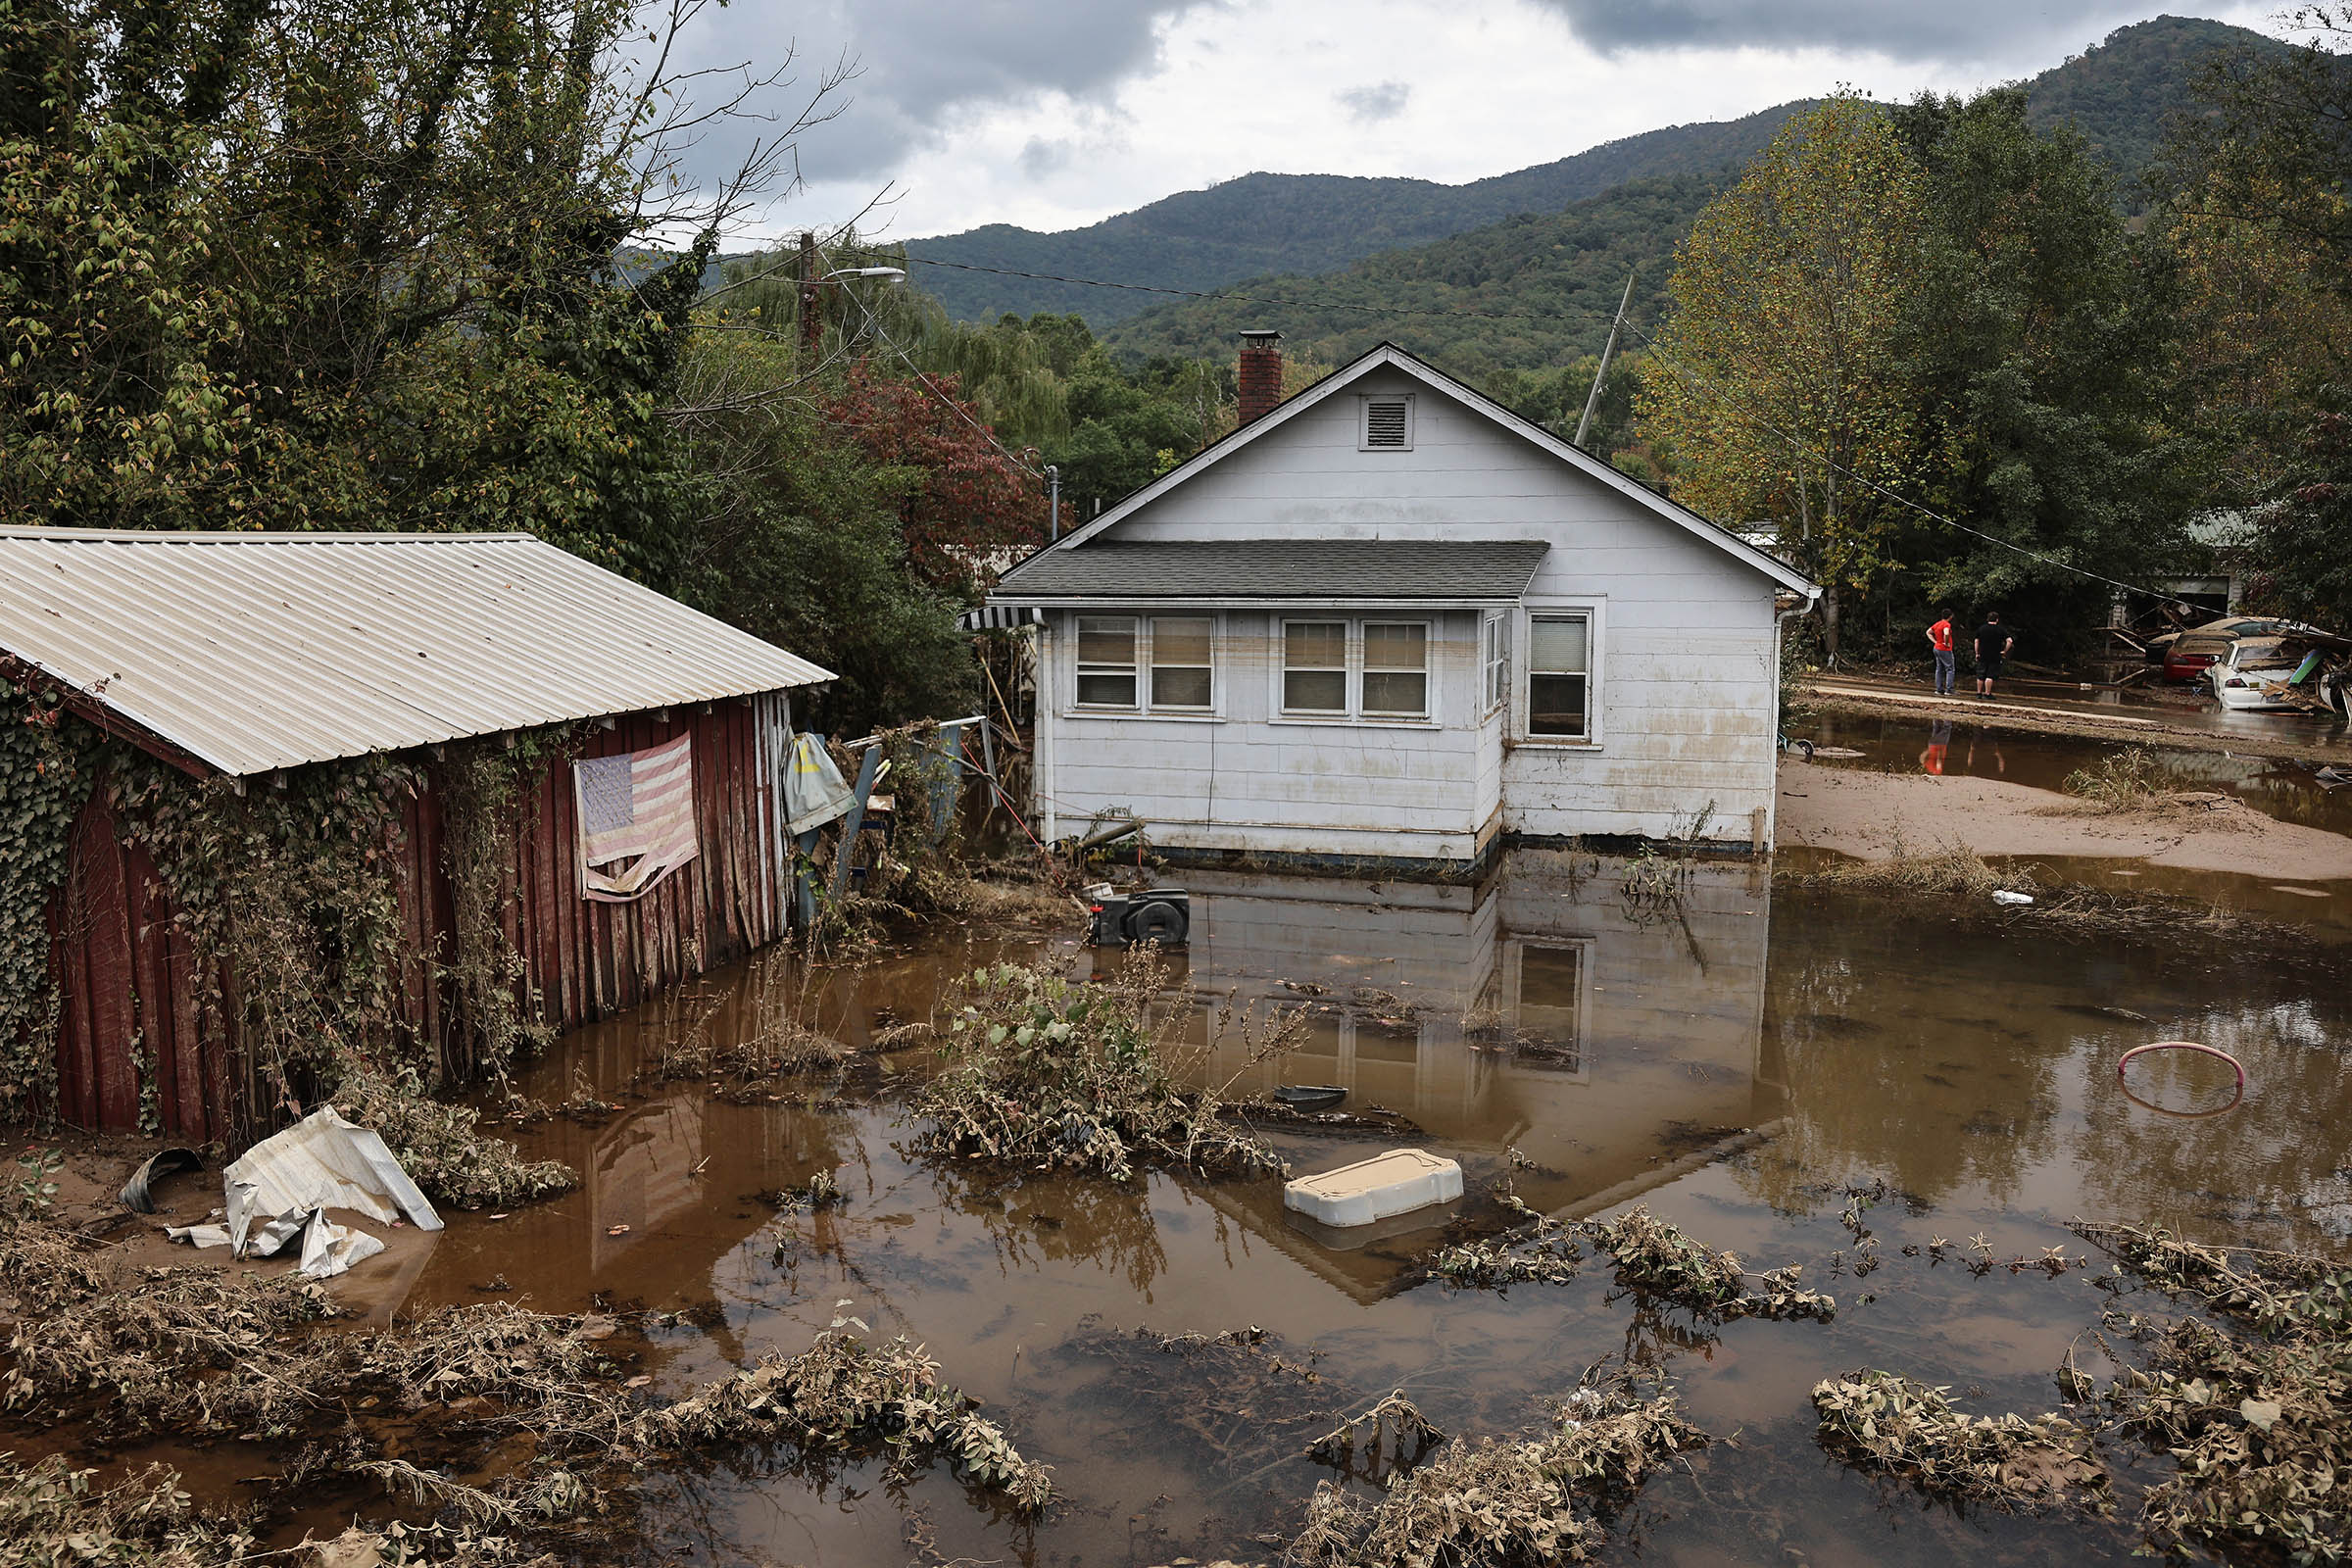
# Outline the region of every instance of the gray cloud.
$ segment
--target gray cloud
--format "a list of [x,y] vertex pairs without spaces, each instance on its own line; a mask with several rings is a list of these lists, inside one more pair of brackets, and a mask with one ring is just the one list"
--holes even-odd
[[1334,99],[1357,123],[1370,124],[1396,118],[1405,109],[1411,93],[1410,84],[1396,80],[1387,80],[1382,82],[1352,86],[1334,93]]
[[[694,67],[749,61],[755,72],[766,72],[795,48],[798,89],[777,89],[768,107],[788,116],[821,70],[846,53],[858,72],[831,100],[839,115],[801,138],[802,166],[811,179],[879,181],[907,156],[969,114],[1057,91],[1084,102],[1103,103],[1119,84],[1157,68],[1159,23],[1217,0],[835,0],[806,7],[775,0],[737,0],[723,11],[706,11],[687,52]],[[745,122],[714,130],[692,158],[697,173],[709,178],[728,169],[754,134],[770,127]],[[1068,153],[1042,141],[1022,154],[1022,163],[1035,175]]]
[[1948,0],[1537,0],[1564,18],[1582,39],[1603,52],[1684,47],[1829,47],[1877,50],[1904,60],[1972,60],[2013,54],[2021,42],[2058,35],[2089,37],[2118,12],[2117,0],[1980,0],[1970,5]]

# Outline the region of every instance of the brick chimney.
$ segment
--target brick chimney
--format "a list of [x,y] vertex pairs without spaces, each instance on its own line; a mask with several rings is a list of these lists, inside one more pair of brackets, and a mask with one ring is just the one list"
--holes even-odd
[[1240,425],[1247,425],[1273,409],[1282,399],[1283,362],[1280,331],[1269,329],[1250,329],[1240,332],[1238,413]]

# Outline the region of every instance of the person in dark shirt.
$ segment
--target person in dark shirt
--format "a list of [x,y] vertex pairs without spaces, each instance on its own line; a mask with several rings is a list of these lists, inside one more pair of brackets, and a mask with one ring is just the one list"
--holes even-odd
[[1978,691],[1980,696],[1990,697],[1993,693],[1993,684],[2000,672],[2002,661],[2014,646],[2014,638],[2002,624],[1998,610],[1986,612],[1986,621],[1976,630],[1973,641],[1978,673]]

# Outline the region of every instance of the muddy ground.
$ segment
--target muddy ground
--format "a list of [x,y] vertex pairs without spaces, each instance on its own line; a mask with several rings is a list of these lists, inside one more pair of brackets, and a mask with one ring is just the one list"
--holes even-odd
[[2043,788],[1992,778],[1851,770],[1830,760],[1807,762],[1788,758],[1780,768],[1779,834],[1784,847],[1828,850],[1872,860],[1958,845],[1982,857],[2127,858],[2165,868],[2232,872],[2269,881],[2312,885],[2352,878],[2352,837],[2279,820],[2220,791],[2184,791],[2146,805],[2119,809],[2055,794]]
[[1812,715],[1931,720],[1937,718],[2011,734],[2069,737],[2100,744],[2144,744],[2196,752],[2222,753],[2352,766],[2352,739],[2339,719],[2293,714],[2228,713],[2140,700],[2104,705],[2006,688],[1990,700],[1966,695],[1938,699],[1928,686],[1913,688],[1889,681],[1861,682],[1823,675],[1798,684],[1795,694],[1802,710],[1790,718],[1793,733],[1808,734]]

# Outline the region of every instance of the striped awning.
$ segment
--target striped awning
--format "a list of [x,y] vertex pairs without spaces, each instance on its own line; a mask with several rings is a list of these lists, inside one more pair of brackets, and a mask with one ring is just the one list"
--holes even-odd
[[965,631],[997,630],[1044,624],[1044,612],[1037,608],[990,605],[965,612],[959,618],[959,624]]

